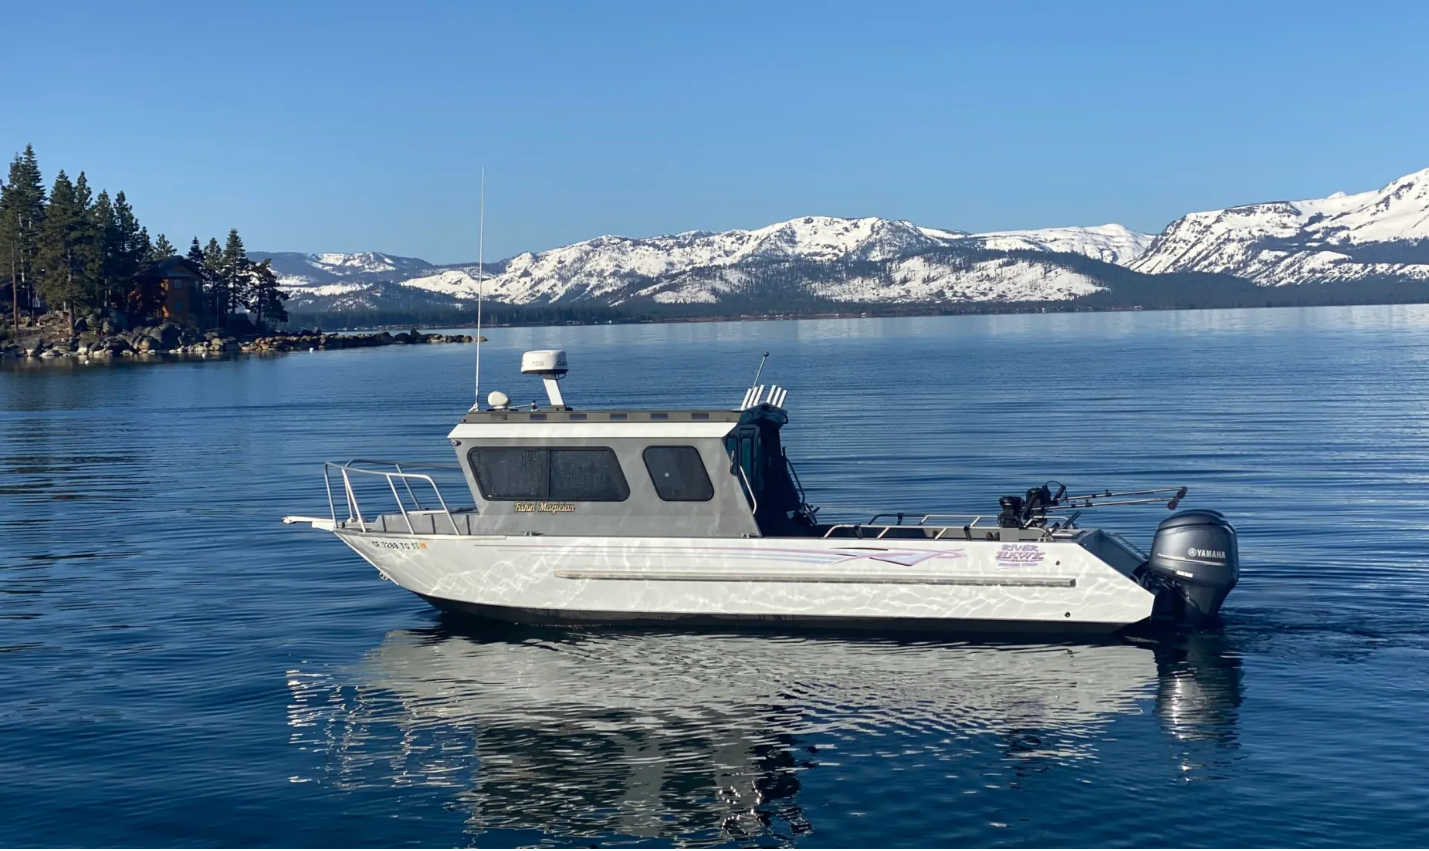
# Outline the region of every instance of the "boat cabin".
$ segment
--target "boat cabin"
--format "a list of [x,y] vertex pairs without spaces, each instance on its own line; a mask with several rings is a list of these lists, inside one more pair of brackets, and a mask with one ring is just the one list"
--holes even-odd
[[471,410],[449,435],[475,502],[481,534],[661,537],[755,537],[820,534],[780,440],[780,428],[789,421],[782,404],[786,393],[778,388],[751,390],[740,410],[631,410],[577,411],[566,405],[555,383],[566,373],[565,352],[527,352],[522,371],[545,379],[550,405],[532,410],[513,410],[504,394],[492,393],[488,408]]
[[[1028,500],[1005,496],[1000,515],[882,513],[865,522],[819,523],[781,442],[787,392],[780,387],[751,386],[739,408],[699,410],[577,410],[566,404],[556,383],[568,372],[564,351],[535,351],[524,354],[522,372],[544,378],[549,405],[517,409],[503,392],[491,393],[486,407],[473,407],[448,434],[476,508],[450,508],[430,476],[389,461],[360,461],[324,465],[333,528],[381,533],[648,538],[713,538],[801,537],[1007,541],[1020,542],[1083,535],[1073,524],[1079,512],[1050,520],[1048,504],[1082,508],[1117,493],[1076,498],[1087,505],[1053,498],[1045,486],[1028,491]],[[366,518],[357,502],[351,476],[384,478],[400,512]],[[339,471],[349,518],[340,521],[329,470]],[[431,487],[441,507],[424,508],[414,488]],[[409,511],[398,485],[416,509]],[[1035,493],[1046,498],[1029,508]],[[1160,496],[1133,502],[1165,501]]]

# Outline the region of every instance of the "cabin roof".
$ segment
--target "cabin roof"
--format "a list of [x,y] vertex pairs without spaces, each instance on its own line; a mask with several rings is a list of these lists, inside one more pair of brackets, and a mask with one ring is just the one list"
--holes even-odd
[[732,411],[579,411],[546,409],[534,411],[486,411],[469,413],[450,433],[449,438],[510,438],[548,440],[583,439],[651,439],[656,440],[720,438],[737,428],[742,412]]
[[467,424],[569,423],[611,423],[698,422],[738,423],[745,412],[728,410],[635,410],[623,409],[601,410],[559,410],[546,408],[534,411],[526,410],[489,410],[468,412],[460,422]]
[[201,279],[203,271],[186,258],[174,255],[150,264],[135,275],[136,280],[147,281],[156,281],[165,279],[184,278]]
[[626,438],[723,437],[743,422],[770,421],[777,427],[788,421],[783,409],[765,404],[744,410],[578,410],[549,408],[534,410],[489,410],[468,412],[449,435],[452,439],[481,437],[562,438]]

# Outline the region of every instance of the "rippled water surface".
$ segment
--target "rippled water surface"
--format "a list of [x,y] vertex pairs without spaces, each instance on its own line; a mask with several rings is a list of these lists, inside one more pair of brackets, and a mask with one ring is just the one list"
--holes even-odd
[[[479,628],[445,619],[379,576],[328,534],[278,524],[280,515],[326,513],[319,461],[365,456],[448,462],[446,433],[471,400],[471,347],[427,346],[161,364],[0,366],[0,845],[190,845],[1429,845],[1429,487],[1429,309],[1377,307],[492,330],[483,383],[520,401],[541,395],[538,383],[515,374],[522,349],[560,345],[572,353],[566,396],[576,406],[734,405],[765,349],[773,353],[764,378],[790,387],[788,445],[823,519],[882,510],[978,511],[1049,477],[1087,488],[1188,484],[1188,505],[1221,508],[1239,525],[1245,570],[1219,631],[1162,641],[1018,645],[871,636]],[[1164,510],[1151,508],[1098,517],[1144,545]]]

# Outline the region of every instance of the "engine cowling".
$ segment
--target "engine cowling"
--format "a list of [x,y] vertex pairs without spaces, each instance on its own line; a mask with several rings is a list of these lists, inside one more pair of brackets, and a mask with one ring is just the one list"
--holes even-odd
[[1220,512],[1207,509],[1195,509],[1176,513],[1159,524],[1145,568],[1146,580],[1155,586],[1158,593],[1155,618],[1199,625],[1215,621],[1226,597],[1239,581],[1239,559],[1236,529]]

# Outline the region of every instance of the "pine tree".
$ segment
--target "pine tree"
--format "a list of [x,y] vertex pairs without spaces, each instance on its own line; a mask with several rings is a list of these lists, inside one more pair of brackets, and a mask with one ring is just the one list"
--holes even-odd
[[221,262],[221,274],[224,279],[225,298],[222,305],[222,313],[225,317],[244,304],[247,294],[248,274],[251,267],[242,241],[236,229],[231,229],[223,251]]
[[288,294],[279,288],[277,277],[271,268],[271,259],[266,259],[251,267],[249,273],[249,283],[247,307],[254,312],[256,324],[261,328],[265,321],[269,323],[280,323],[288,321],[288,315],[283,303],[289,298]]
[[21,238],[22,242],[22,262],[21,275],[28,308],[32,311],[36,308],[38,285],[38,255],[47,207],[47,197],[40,169],[32,146],[27,144],[23,155],[20,185],[24,187],[22,198]]
[[104,250],[103,231],[95,225],[95,202],[85,173],[81,172],[75,183],[75,201],[77,218],[72,236],[75,248],[73,290],[74,288],[73,307],[96,307],[100,303],[95,297],[96,286]]
[[185,258],[200,272],[199,285],[199,301],[191,308],[194,316],[200,324],[208,313],[205,300],[209,297],[210,282],[204,264],[204,256],[202,247],[196,235],[192,241]]
[[220,327],[228,297],[228,287],[222,273],[223,250],[215,238],[211,238],[203,250],[205,275],[209,288],[209,298],[213,314],[215,327]]
[[136,271],[143,268],[148,263],[153,251],[153,245],[146,227],[141,227],[138,238],[133,247],[133,255],[135,259],[135,265]]
[[124,193],[120,191],[114,196],[113,205],[111,241],[108,246],[107,257],[109,265],[106,276],[114,294],[112,301],[143,313],[146,306],[142,304],[142,295],[134,284],[135,276],[148,259],[149,249],[147,232],[140,226]]
[[33,309],[36,261],[45,212],[46,195],[33,147],[27,145],[23,155],[17,155],[11,163],[8,178],[0,195],[0,256],[0,261],[10,282],[13,319],[18,336],[20,305]]
[[89,271],[88,276],[94,289],[90,300],[95,308],[102,311],[111,305],[113,283],[112,278],[115,233],[114,210],[109,194],[102,190],[97,197],[90,214],[91,226],[97,244],[90,255],[90,261],[95,264]]
[[151,260],[156,262],[164,260],[176,254],[176,250],[164,234],[160,233],[153,246],[150,256]]
[[58,174],[51,192],[40,240],[37,262],[39,273],[37,283],[39,296],[51,309],[60,308],[69,309],[81,293],[83,269],[81,240],[85,210],[80,204],[75,185],[62,169]]
[[[0,179],[0,256],[0,264],[8,261],[6,269],[14,307],[14,336],[18,342],[19,336],[18,303],[18,270],[16,266],[17,250],[13,228],[8,226],[12,219],[11,211],[14,201],[10,184]],[[13,181],[19,161],[18,155],[11,167],[10,179]]]

